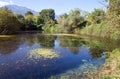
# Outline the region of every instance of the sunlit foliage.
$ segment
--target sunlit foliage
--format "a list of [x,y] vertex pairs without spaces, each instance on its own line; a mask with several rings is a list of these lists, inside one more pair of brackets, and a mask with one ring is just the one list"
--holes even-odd
[[89,14],[87,18],[88,24],[98,24],[105,20],[105,11],[101,9],[96,9],[91,13]]
[[63,32],[72,33],[73,32],[75,28],[80,27],[82,27],[82,25],[79,25],[84,22],[84,18],[81,14],[81,10],[79,9],[73,9],[75,10],[71,10],[68,15],[66,14],[61,15],[60,19],[59,20],[60,25],[59,26],[61,30],[59,31]]
[[26,21],[25,25],[25,29],[28,30],[37,30],[37,28],[35,24],[35,18],[34,20],[35,17],[32,12],[28,11],[25,15],[25,23]]
[[12,34],[18,31],[19,31],[20,25],[21,27],[20,23],[11,11],[10,11],[6,8],[4,9],[0,9],[0,34]]

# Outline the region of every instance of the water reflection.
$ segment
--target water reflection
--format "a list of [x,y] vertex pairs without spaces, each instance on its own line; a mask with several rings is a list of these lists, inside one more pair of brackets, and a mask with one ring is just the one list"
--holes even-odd
[[0,38],[0,54],[9,54],[13,52],[19,47],[20,43],[20,42],[19,38],[18,38],[14,37],[16,38]]
[[[109,49],[110,49],[112,42],[111,44],[103,41],[98,41],[95,39],[91,41],[91,39],[86,39],[69,36],[58,36],[40,35],[36,34],[31,35],[27,34],[29,35],[21,35],[11,38],[1,38],[0,41],[0,53],[3,55],[0,55],[0,79],[47,79],[51,77],[51,76],[57,78],[55,77],[59,77],[62,75],[68,75],[71,71],[73,75],[79,73],[81,76],[84,72],[91,71],[95,68],[100,68],[104,62],[105,60],[105,55],[102,53],[104,52]],[[58,57],[49,57],[53,54],[48,54],[44,56],[44,52],[46,51],[41,49],[47,49],[49,52],[49,50],[55,53],[59,53],[60,56]],[[35,49],[39,49],[41,50],[37,53],[34,53],[34,51],[33,51],[34,55],[30,56],[30,51]],[[38,56],[39,53],[40,57],[34,58],[34,56]],[[118,47],[114,45],[112,49],[114,49],[114,47]],[[87,65],[86,63],[85,61],[87,61]],[[82,68],[85,67],[87,68]],[[42,56],[41,54],[42,52]]]

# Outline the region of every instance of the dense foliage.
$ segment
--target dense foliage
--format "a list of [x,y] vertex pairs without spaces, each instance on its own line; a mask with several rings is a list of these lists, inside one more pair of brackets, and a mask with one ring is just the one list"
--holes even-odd
[[0,34],[12,34],[18,31],[19,31],[20,25],[20,23],[17,19],[12,12],[5,8],[6,9],[0,9]]
[[60,31],[62,32],[73,33],[74,29],[78,27],[82,27],[82,25],[81,25],[85,20],[83,16],[81,14],[81,10],[77,9],[73,9],[75,10],[71,10],[68,15],[66,14],[61,15],[59,21],[60,26],[59,24],[59,26],[61,30]]
[[120,39],[120,0],[105,0],[109,2],[108,8],[107,9],[105,13],[104,11],[99,9],[95,9],[95,11],[88,15],[87,22],[88,20],[88,22],[85,28],[81,30],[77,31],[77,33],[90,35],[95,36],[108,38],[115,39]]
[[109,22],[112,27],[115,27],[120,29],[120,0],[108,0],[109,2],[108,14],[108,18]]
[[20,14],[14,14],[6,8],[2,8],[4,9],[0,9],[0,34],[12,34],[17,32],[21,30],[22,31],[31,31],[35,30],[44,31],[42,30],[46,31],[50,31],[48,30],[51,29],[52,26],[52,30],[56,26],[55,24],[57,23],[55,19],[55,13],[53,9],[44,9],[38,14],[40,15],[34,15],[31,11],[27,11],[25,15],[26,16],[24,16]]
[[105,21],[105,11],[101,9],[96,9],[91,13],[89,14],[87,18],[88,24],[98,24],[102,22],[104,19]]
[[43,10],[39,13],[42,19],[44,24],[55,24],[55,13],[53,9],[45,9]]

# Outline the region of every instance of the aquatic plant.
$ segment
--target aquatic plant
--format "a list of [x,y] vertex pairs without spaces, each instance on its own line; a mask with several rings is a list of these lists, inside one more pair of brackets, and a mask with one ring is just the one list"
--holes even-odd
[[56,58],[60,56],[58,52],[53,51],[52,49],[42,48],[38,48],[36,49],[30,50],[29,54],[29,58],[40,59],[40,58],[49,59]]
[[88,75],[92,75],[93,77],[94,73],[93,72],[97,70],[97,66],[96,66],[89,62],[85,60],[83,60],[84,64],[79,66],[79,67],[69,70],[61,74],[55,76],[51,76],[50,79],[88,79]]

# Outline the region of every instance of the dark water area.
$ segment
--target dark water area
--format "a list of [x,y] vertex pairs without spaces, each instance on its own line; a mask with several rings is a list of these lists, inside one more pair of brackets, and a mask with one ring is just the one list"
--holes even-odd
[[[12,37],[1,37],[0,40],[0,79],[50,79],[53,77],[55,77],[56,78],[66,74],[72,71],[72,73],[77,72],[82,75],[83,74],[86,72],[89,72],[95,69],[100,69],[105,62],[106,56],[106,51],[111,51],[118,47],[120,47],[120,43],[112,41],[100,39],[91,38],[73,37],[75,36],[49,35],[31,34],[27,34],[23,35],[24,34]],[[59,57],[47,58],[45,56],[37,57],[41,52],[40,52],[37,54],[33,52],[32,54],[30,51],[35,49],[43,49],[43,53],[44,51],[44,49],[49,49],[59,54]]]

